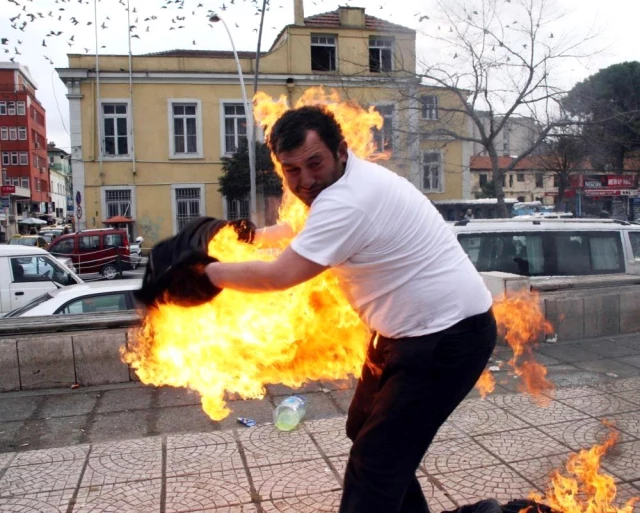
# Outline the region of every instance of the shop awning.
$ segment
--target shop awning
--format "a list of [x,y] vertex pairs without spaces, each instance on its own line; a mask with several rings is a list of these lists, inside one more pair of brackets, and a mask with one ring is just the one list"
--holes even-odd
[[104,222],[103,220],[103,224],[118,224],[128,223],[132,223],[136,222],[132,219],[127,217],[121,216],[113,216],[115,217],[107,218]]

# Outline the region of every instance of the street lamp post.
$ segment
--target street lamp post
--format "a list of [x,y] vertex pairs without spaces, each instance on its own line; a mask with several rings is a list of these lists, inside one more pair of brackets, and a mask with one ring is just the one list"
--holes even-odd
[[245,111],[247,127],[248,153],[249,158],[250,180],[250,217],[253,222],[257,224],[257,209],[256,186],[255,151],[253,132],[254,134],[254,125],[251,105],[249,104],[246,91],[242,69],[231,34],[225,21],[218,14],[213,14],[209,20],[211,23],[221,22],[225,28],[231,43],[239,75]]

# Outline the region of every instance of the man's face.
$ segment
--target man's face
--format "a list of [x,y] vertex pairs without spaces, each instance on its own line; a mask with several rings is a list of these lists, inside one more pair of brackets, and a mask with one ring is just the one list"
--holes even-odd
[[342,176],[347,158],[347,146],[345,140],[340,143],[337,155],[332,153],[315,131],[308,130],[304,144],[293,150],[276,153],[276,157],[281,164],[287,186],[295,196],[309,206],[322,191],[333,184]]

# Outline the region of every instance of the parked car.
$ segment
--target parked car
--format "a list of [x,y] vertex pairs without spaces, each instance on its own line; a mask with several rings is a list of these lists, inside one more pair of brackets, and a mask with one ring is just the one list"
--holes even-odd
[[130,244],[130,252],[131,268],[136,269],[142,262],[142,244],[144,240],[142,236],[138,236],[135,240],[135,243]]
[[61,315],[91,313],[99,314],[107,312],[134,310],[137,306],[132,292],[141,287],[141,280],[125,280],[116,282],[108,282],[102,281],[81,284],[50,291],[38,296],[22,307],[8,313],[5,317],[28,317],[52,315]]
[[14,235],[9,241],[9,245],[18,245],[34,247],[42,248],[44,249],[47,245],[47,241],[42,236],[38,235]]
[[567,276],[624,273],[640,274],[640,226],[626,222],[607,220],[523,218],[500,220],[468,220],[456,222],[452,228],[463,248],[478,271],[499,271],[528,276]]
[[106,228],[108,229],[90,229],[70,234],[58,236],[47,248],[52,255],[71,258],[77,274],[98,273],[110,280],[121,274],[122,270],[130,268],[130,248],[126,230]]
[[18,245],[1,245],[0,250],[0,314],[4,314],[22,306],[46,292],[71,285],[84,283],[75,273],[43,249]]

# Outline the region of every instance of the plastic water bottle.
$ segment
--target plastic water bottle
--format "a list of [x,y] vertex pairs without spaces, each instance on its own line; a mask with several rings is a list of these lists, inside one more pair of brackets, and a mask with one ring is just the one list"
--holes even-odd
[[290,431],[294,429],[302,419],[304,417],[306,410],[306,399],[301,396],[289,396],[281,402],[274,411],[274,423],[277,429],[284,431]]

